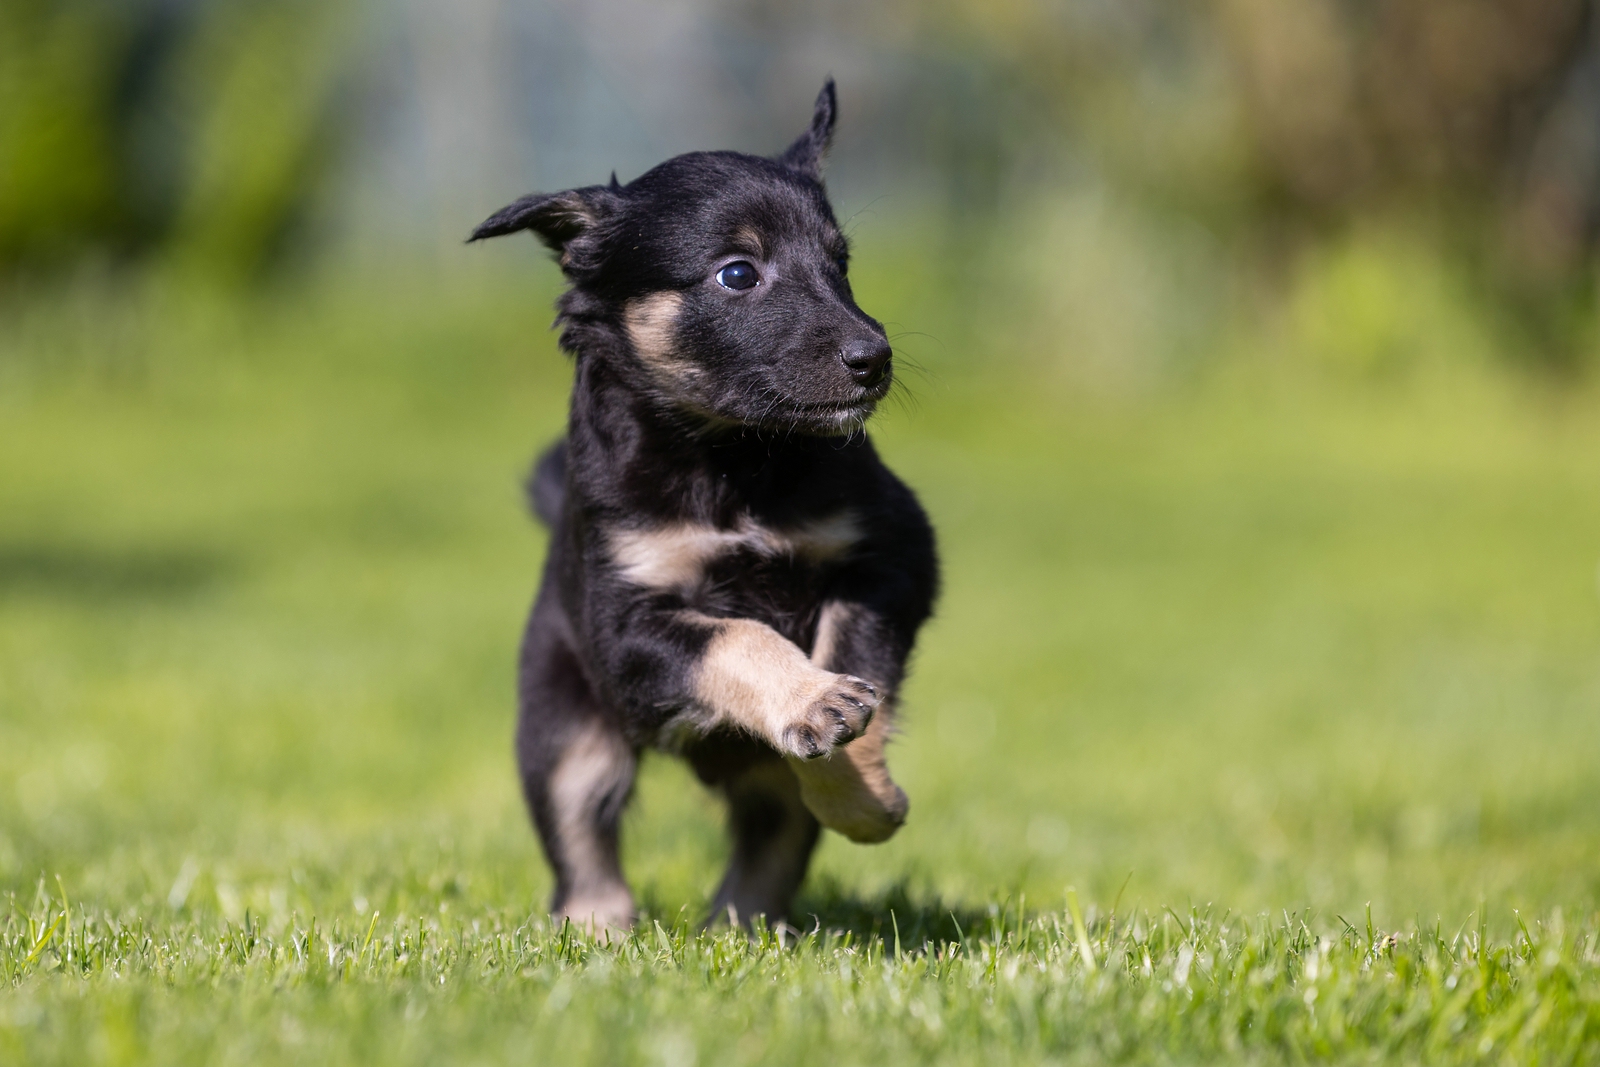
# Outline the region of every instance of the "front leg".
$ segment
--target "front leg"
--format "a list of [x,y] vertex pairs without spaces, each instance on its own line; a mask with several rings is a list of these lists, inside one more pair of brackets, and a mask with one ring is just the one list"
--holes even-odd
[[676,596],[606,598],[610,613],[593,618],[589,646],[599,657],[597,673],[613,706],[623,709],[634,737],[642,742],[686,728],[702,733],[729,728],[760,740],[784,756],[803,761],[817,759],[865,732],[882,697],[876,686],[858,677],[827,670],[813,663],[800,648],[766,624],[746,618],[716,617],[691,609]]
[[733,726],[766,742],[785,756],[801,763],[816,760],[866,733],[883,696],[877,687],[861,678],[824,669],[797,646],[765,624],[747,619],[696,617],[713,632],[690,676],[693,702],[706,727]]

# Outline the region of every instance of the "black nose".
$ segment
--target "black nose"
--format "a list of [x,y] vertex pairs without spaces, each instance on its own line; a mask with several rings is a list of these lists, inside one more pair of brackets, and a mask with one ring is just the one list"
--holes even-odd
[[870,386],[882,380],[892,355],[892,348],[886,340],[874,337],[851,340],[844,345],[840,353],[840,359],[855,381],[860,384]]

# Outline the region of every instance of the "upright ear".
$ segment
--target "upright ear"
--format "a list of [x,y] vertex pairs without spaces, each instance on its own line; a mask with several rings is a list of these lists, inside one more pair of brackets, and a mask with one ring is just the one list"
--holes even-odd
[[778,158],[778,162],[820,182],[822,159],[831,141],[837,114],[837,106],[834,80],[829,76],[815,102],[813,118],[809,128]]
[[519,199],[497,212],[478,226],[468,239],[468,243],[527,229],[536,233],[548,247],[559,254],[564,266],[569,263],[569,245],[583,235],[592,231],[615,212],[620,203],[620,189],[604,186],[591,186],[550,194],[530,194]]

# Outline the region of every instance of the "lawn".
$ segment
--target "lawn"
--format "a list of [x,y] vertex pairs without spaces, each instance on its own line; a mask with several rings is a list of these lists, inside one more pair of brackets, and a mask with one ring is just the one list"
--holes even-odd
[[[600,946],[545,921],[549,880],[517,798],[510,751],[513,652],[544,544],[519,502],[520,473],[563,423],[567,369],[547,331],[552,270],[463,281],[282,290],[245,303],[109,288],[40,295],[5,312],[0,339],[0,1061],[20,1063],[747,1063],[1352,1061],[1600,1063],[1600,400],[1593,392],[1470,367],[1373,383],[1296,372],[1291,358],[1237,357],[1181,383],[1097,399],[1034,358],[906,339],[925,370],[875,427],[884,454],[922,496],[940,532],[946,588],[917,655],[891,765],[912,799],[911,821],[883,847],[826,839],[800,904],[802,938],[696,932],[724,856],[716,804],[670,760],[647,760],[624,845],[645,918],[633,938]],[[866,275],[863,304],[920,325],[912,287]]]

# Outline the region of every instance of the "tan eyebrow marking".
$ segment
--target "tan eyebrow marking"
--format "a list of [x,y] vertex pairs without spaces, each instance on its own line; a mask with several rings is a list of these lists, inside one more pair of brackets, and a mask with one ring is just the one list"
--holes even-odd
[[747,252],[759,258],[766,258],[768,254],[767,246],[760,232],[753,227],[747,225],[739,227],[734,233],[732,243],[737,250]]
[[624,579],[634,584],[655,589],[685,589],[699,582],[707,565],[716,558],[742,549],[770,558],[793,556],[815,563],[830,562],[846,556],[861,539],[862,531],[855,514],[847,509],[794,527],[778,529],[765,527],[747,518],[731,529],[721,529],[704,524],[676,523],[650,529],[613,529],[608,536],[608,548]]

